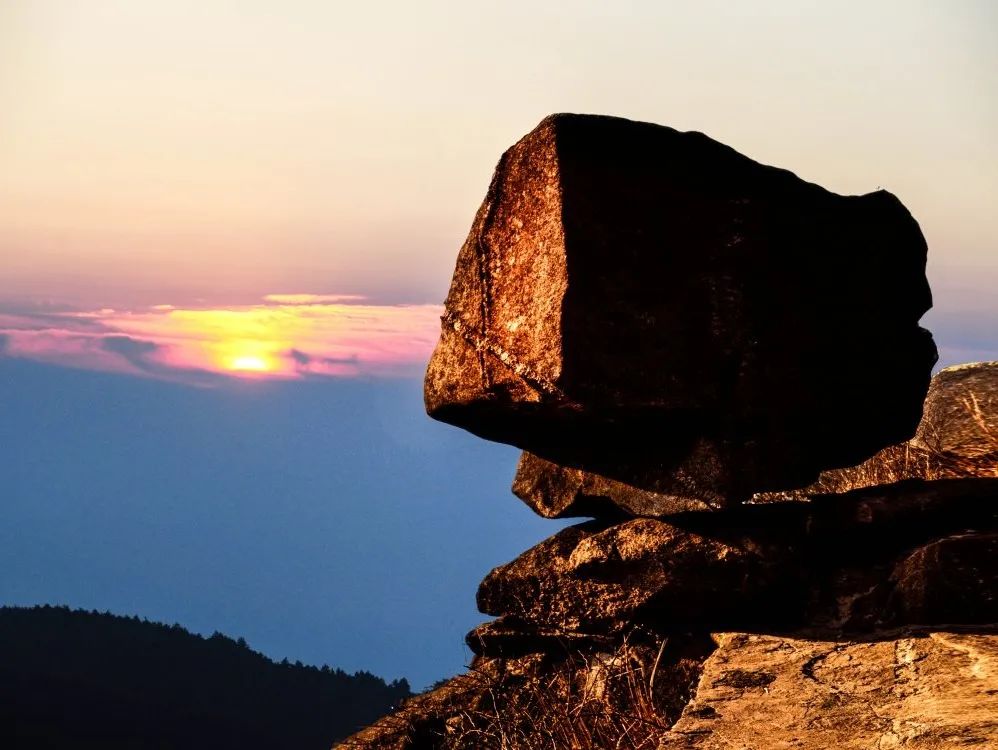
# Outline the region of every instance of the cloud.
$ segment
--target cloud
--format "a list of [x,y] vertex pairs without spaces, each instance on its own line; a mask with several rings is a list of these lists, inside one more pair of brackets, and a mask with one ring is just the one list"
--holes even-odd
[[334,357],[314,356],[297,349],[288,350],[287,356],[295,363],[297,372],[304,375],[333,376],[346,376],[360,374],[360,361],[357,355]]
[[[2,354],[68,366],[200,383],[216,381],[218,377],[284,378],[373,376],[378,377],[412,376],[421,372],[439,333],[439,305],[367,305],[356,295],[281,295],[268,295],[266,303],[223,307],[177,307],[165,303],[139,309],[70,310],[54,312],[50,309],[0,310]],[[338,301],[316,302],[320,296]]]
[[101,346],[106,351],[119,355],[136,368],[148,371],[162,371],[162,366],[149,358],[162,349],[154,342],[135,339],[128,336],[118,335],[111,335],[101,338]]
[[263,298],[266,302],[284,305],[305,305],[322,304],[353,303],[360,302],[366,299],[363,295],[339,294],[269,294]]

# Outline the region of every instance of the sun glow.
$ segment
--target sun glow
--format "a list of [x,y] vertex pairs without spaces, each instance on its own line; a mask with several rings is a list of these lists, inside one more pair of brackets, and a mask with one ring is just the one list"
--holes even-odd
[[81,367],[204,383],[209,375],[279,379],[327,377],[411,376],[420,372],[439,333],[439,305],[371,305],[356,295],[270,294],[264,302],[215,308],[192,308],[158,304],[150,308],[128,310],[105,308],[94,311],[36,314],[30,311],[13,314],[0,310],[0,356],[22,357]]
[[270,371],[274,368],[262,357],[254,355],[246,355],[233,358],[230,363],[229,368],[234,371],[257,372],[261,373]]

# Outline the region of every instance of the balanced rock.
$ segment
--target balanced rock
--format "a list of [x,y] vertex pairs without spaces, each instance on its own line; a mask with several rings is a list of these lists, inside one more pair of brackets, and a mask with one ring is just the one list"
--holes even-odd
[[805,486],[824,469],[857,464],[882,448],[913,436],[936,354],[930,335],[917,324],[932,302],[924,271],[927,247],[917,224],[897,198],[883,190],[861,196],[839,196],[781,169],[760,164],[701,134],[609,117],[554,114],[504,153],[458,259],[443,318],[442,334],[426,373],[425,400],[430,415],[492,440],[511,443],[556,464],[579,468],[668,496],[694,497],[713,507],[746,500],[755,492]]

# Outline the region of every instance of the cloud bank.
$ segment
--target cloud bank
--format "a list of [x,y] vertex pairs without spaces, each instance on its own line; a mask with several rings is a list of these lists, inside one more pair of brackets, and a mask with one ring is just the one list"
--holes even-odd
[[22,309],[0,311],[0,356],[23,358],[66,366],[201,383],[221,377],[243,377],[288,379],[314,377],[392,377],[417,375],[422,370],[439,333],[440,305],[371,305],[358,295],[272,294],[256,304],[212,308],[176,307],[166,304],[131,310],[61,311]]

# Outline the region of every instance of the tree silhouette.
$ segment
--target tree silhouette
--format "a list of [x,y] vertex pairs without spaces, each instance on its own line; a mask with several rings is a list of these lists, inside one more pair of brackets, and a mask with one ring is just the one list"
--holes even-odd
[[46,605],[34,608],[0,608],[0,747],[14,750],[65,747],[111,750],[173,749],[282,748],[325,750],[334,742],[384,714],[412,693],[405,679],[388,683],[364,671],[350,675],[341,670],[274,662],[248,648],[246,642],[217,632],[207,639],[173,625]]

